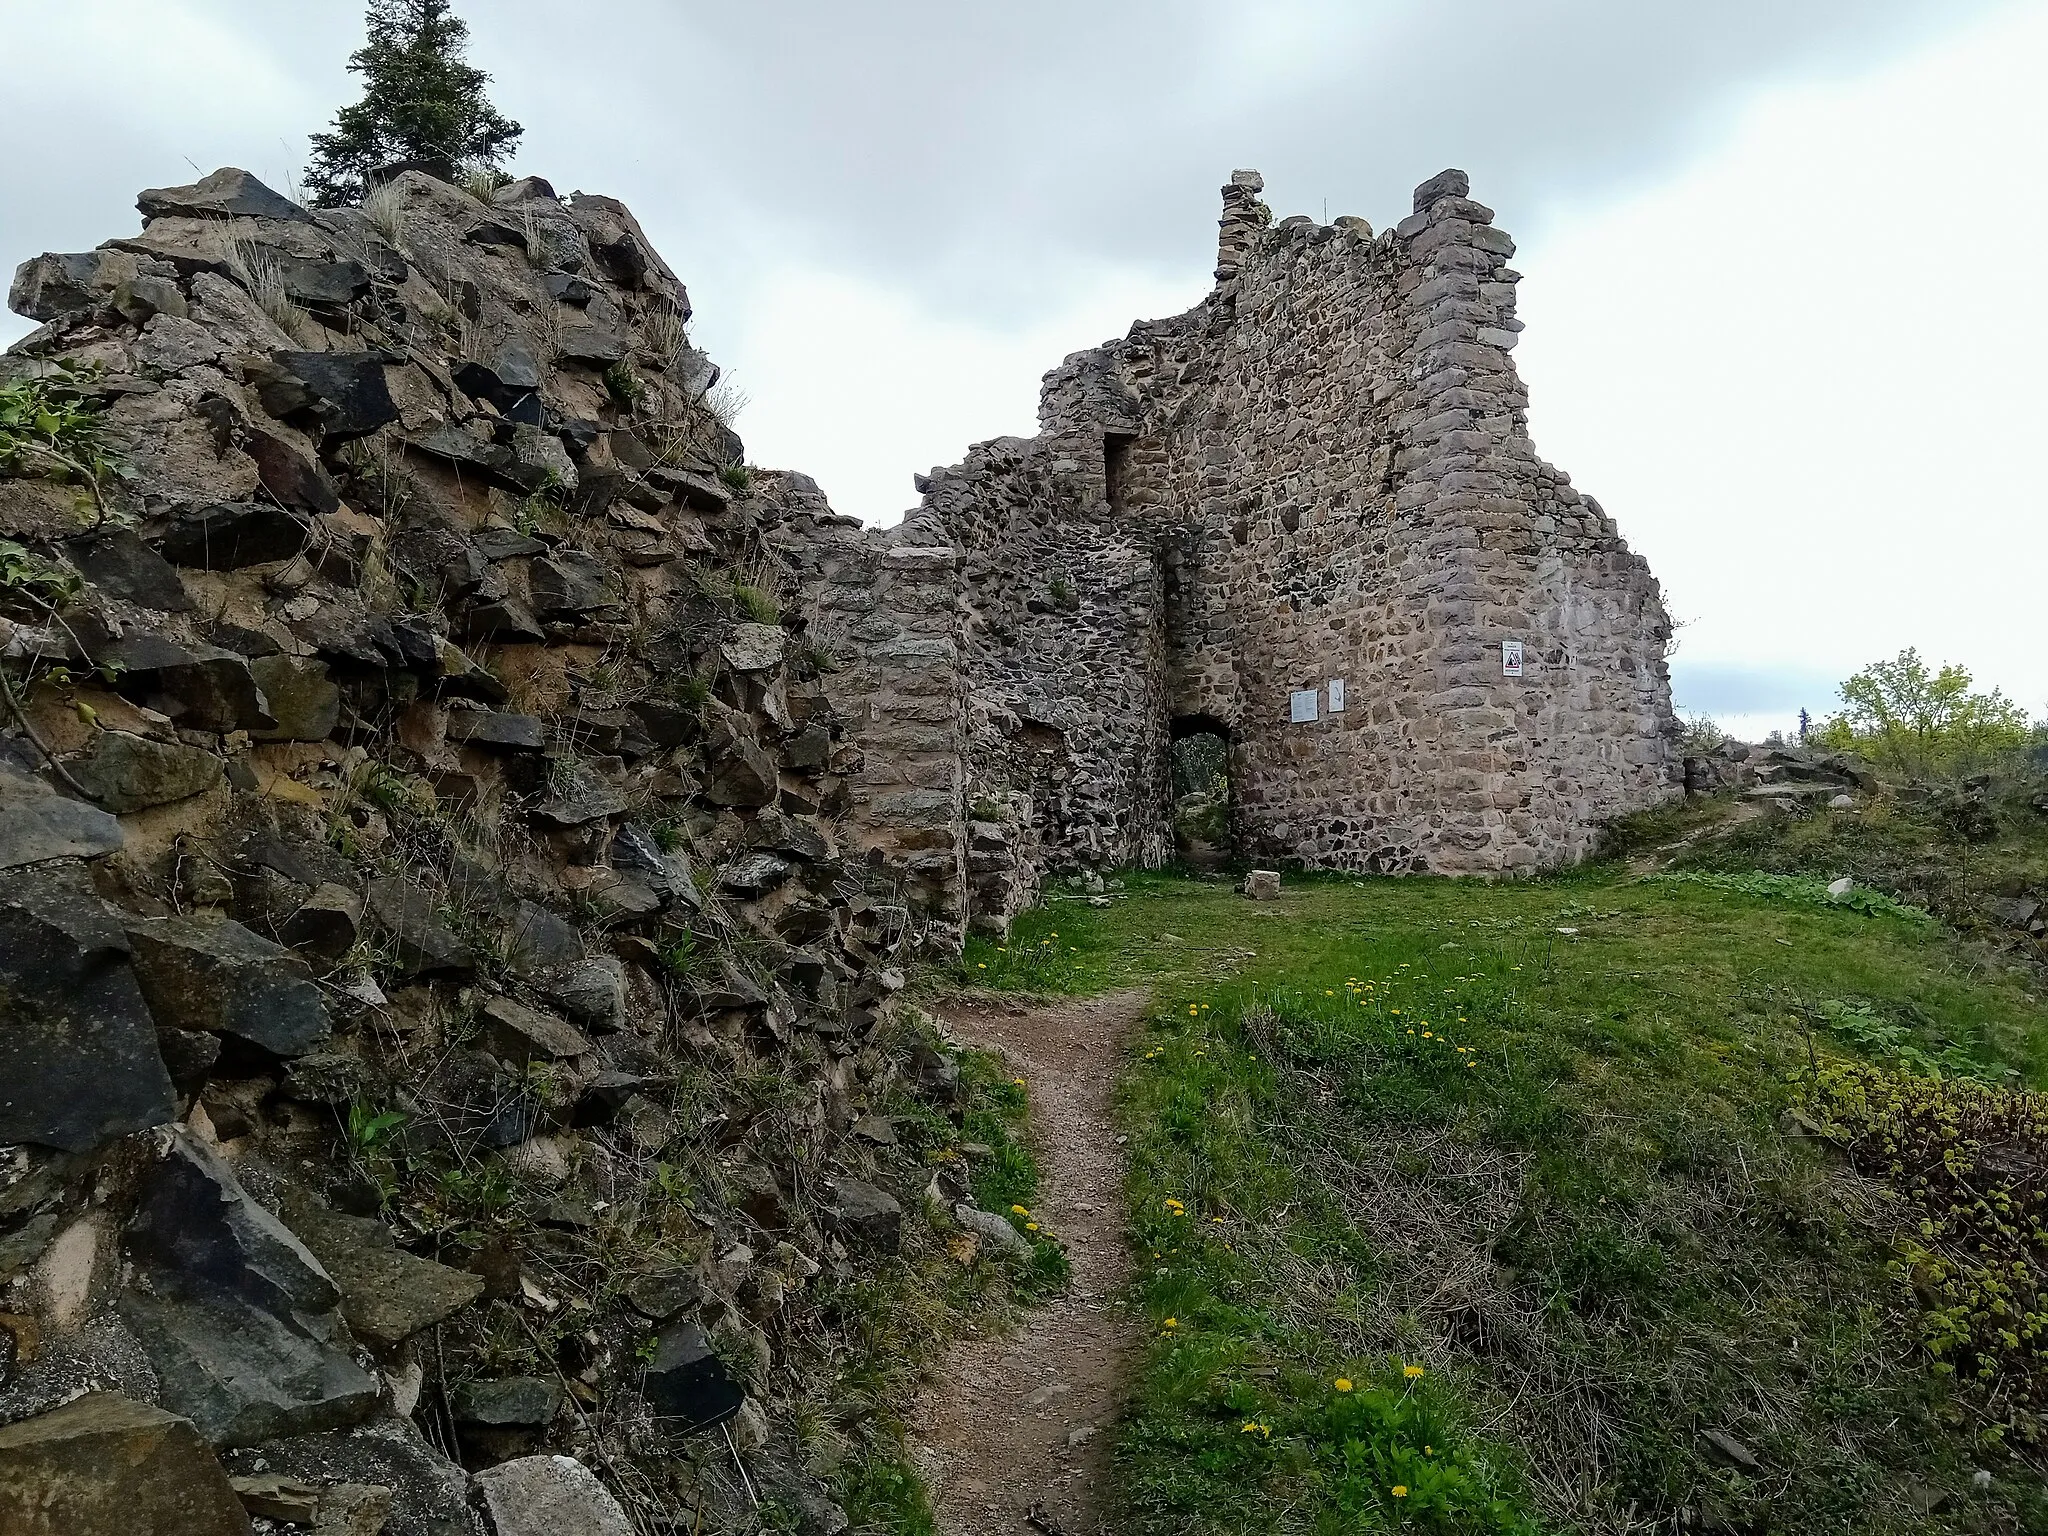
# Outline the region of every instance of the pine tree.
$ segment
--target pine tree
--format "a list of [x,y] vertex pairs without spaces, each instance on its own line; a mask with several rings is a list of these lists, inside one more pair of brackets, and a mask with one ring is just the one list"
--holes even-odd
[[352,55],[348,68],[366,81],[361,100],[338,111],[331,132],[312,135],[312,158],[306,173],[306,189],[316,206],[331,207],[359,200],[367,188],[366,177],[374,168],[400,160],[426,160],[496,169],[515,148],[524,130],[492,107],[483,90],[491,77],[464,61],[468,25],[451,13],[450,0],[370,0],[366,16],[367,44]]

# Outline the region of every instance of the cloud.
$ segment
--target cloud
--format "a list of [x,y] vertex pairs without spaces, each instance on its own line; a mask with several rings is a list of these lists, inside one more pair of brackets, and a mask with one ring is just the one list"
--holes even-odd
[[[1965,662],[2039,712],[2048,700],[2029,662],[2048,524],[2024,446],[2044,414],[2043,324],[2025,273],[2042,237],[2043,97],[2028,67],[2048,52],[2048,18],[2013,0],[1740,0],[1691,7],[1602,0],[1044,0],[1025,7],[896,0],[713,4],[708,0],[465,0],[476,60],[495,74],[497,102],[528,128],[519,168],[626,199],[693,291],[696,336],[754,398],[740,425],[755,459],[814,472],[842,510],[889,521],[908,503],[910,472],[959,457],[970,441],[1033,428],[1037,377],[1064,355],[1199,297],[1213,258],[1216,188],[1234,166],[1260,167],[1277,211],[1397,219],[1416,181],[1458,163],[1522,245],[1525,366],[1540,446],[1611,510],[1693,624],[1677,662],[1681,702],[1739,713],[1766,710],[1906,645]],[[356,91],[344,63],[361,36],[359,0],[70,0],[10,7],[0,86],[34,149],[0,158],[0,261],[88,246],[135,228],[134,192],[232,162],[286,186],[314,132]]]
[[[2032,253],[2048,241],[2048,212],[2033,193],[2048,176],[2048,108],[2035,77],[2048,48],[2048,13],[2011,13],[1859,80],[1777,91],[1752,100],[1715,153],[1626,202],[1558,219],[1521,251],[1522,366],[1538,448],[1601,500],[1662,579],[1673,612],[1690,620],[1675,667],[1686,702],[1712,709],[1821,708],[1806,687],[1915,645],[1929,658],[1958,660],[2039,715],[2048,714],[2048,682],[2035,664],[2032,625],[2048,560],[2048,507],[2030,446],[2048,412],[2048,316],[2024,297]],[[1695,665],[1753,679],[1756,697],[1689,695]],[[1798,700],[1766,679],[1797,683]]]

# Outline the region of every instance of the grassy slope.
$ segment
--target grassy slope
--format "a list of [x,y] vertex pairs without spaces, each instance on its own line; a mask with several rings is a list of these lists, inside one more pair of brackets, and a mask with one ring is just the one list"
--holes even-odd
[[1779,1124],[1817,1064],[1845,1049],[1821,1021],[1845,1004],[1904,1029],[1929,1054],[2009,1064],[2033,1085],[2048,1083],[2048,1017],[2021,979],[1983,974],[1939,927],[1697,885],[1633,881],[1611,868],[1503,888],[1423,879],[1294,883],[1279,904],[1252,906],[1221,883],[1133,875],[1109,909],[1062,901],[1023,917],[1009,946],[974,945],[962,971],[983,984],[1079,993],[1151,978],[1158,1008],[1126,1083],[1134,1233],[1152,1261],[1141,1295],[1156,1330],[1119,1448],[1133,1531],[1585,1530],[1982,1531],[2048,1528],[2020,1505],[2039,1480],[2001,1462],[1991,1495],[1971,1493],[1972,1427],[1915,1350],[1908,1299],[1886,1274],[1880,1202]]

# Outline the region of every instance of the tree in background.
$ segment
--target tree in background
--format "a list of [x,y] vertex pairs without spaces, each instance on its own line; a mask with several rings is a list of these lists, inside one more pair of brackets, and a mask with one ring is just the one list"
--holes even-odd
[[1892,660],[1876,662],[1856,673],[1840,687],[1844,710],[1827,720],[1817,734],[1820,743],[1832,749],[1863,751],[1881,765],[1912,777],[1957,769],[2027,746],[2032,733],[2026,711],[1995,688],[1987,693],[1972,692],[1972,675],[1963,667],[1949,663],[1932,672],[1911,647]]
[[362,99],[338,112],[331,132],[312,135],[312,158],[306,173],[307,191],[316,206],[330,207],[361,200],[370,171],[398,160],[423,160],[496,172],[522,136],[522,126],[499,113],[484,95],[490,76],[464,61],[468,25],[451,12],[450,0],[371,0],[366,14],[367,44],[352,55],[348,68],[365,79]]

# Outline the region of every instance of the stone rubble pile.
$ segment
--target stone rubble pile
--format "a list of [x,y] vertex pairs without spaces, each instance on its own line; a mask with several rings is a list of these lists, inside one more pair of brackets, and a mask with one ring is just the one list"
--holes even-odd
[[31,1536],[309,1529],[331,1536],[551,1533],[754,1528],[763,1487],[810,1532],[846,1528],[792,1437],[803,1374],[839,1325],[820,1298],[857,1282],[903,1242],[904,1201],[929,1179],[883,1137],[852,1134],[892,1091],[952,1106],[958,1070],[927,1048],[910,1073],[882,1030],[911,930],[899,871],[874,866],[846,822],[868,760],[841,705],[872,685],[872,659],[834,658],[799,600],[823,549],[853,552],[843,596],[860,598],[874,554],[801,476],[752,476],[708,397],[718,370],[688,344],[689,296],[620,204],[522,179],[485,200],[410,170],[354,208],[307,212],[237,169],[142,194],[139,234],[23,264],[9,302],[42,326],[0,360],[0,388],[31,404],[26,454],[0,460],[0,646],[9,686],[0,771],[0,1529]]

